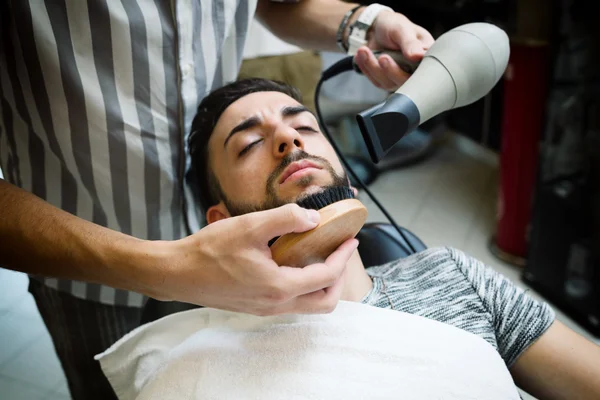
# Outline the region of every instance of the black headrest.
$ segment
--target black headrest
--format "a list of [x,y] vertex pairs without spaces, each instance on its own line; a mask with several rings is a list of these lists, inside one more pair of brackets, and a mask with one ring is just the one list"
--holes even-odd
[[[413,253],[408,244],[396,230],[392,225],[385,223],[366,223],[356,237],[359,241],[359,250],[363,263],[366,268],[384,264],[398,259],[407,257]],[[426,249],[425,245],[418,237],[408,230],[401,227],[400,229],[413,248],[418,252]]]

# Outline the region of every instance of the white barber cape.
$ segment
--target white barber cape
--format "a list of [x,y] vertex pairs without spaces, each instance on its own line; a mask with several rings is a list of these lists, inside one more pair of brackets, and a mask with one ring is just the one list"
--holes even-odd
[[518,391],[502,359],[493,347],[480,337],[443,323],[401,312],[377,308],[358,303],[341,302],[333,313],[322,315],[296,315],[261,317],[212,309],[196,309],[172,315],[137,328],[96,358],[119,398],[123,400],[178,399],[253,399],[267,400],[296,399],[489,399],[520,399]]

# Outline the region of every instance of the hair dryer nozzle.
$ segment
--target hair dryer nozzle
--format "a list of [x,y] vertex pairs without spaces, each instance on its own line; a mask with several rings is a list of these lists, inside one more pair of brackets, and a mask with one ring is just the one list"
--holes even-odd
[[409,97],[400,93],[394,93],[384,102],[358,114],[356,118],[361,132],[372,160],[377,164],[393,146],[408,133],[417,128],[420,123],[420,114],[417,107]]

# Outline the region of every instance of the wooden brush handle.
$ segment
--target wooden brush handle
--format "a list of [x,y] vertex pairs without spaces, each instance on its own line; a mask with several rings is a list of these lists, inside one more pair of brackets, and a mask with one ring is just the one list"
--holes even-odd
[[345,241],[356,236],[365,223],[368,213],[366,207],[359,201],[355,199],[348,199],[333,203],[319,210],[321,221],[319,225],[310,231],[299,233],[290,233],[282,236],[275,241],[271,247],[273,259],[281,266],[302,267],[315,263],[322,262]]

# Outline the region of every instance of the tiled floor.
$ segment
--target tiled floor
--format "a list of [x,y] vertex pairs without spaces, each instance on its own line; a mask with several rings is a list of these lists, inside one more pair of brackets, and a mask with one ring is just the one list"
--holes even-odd
[[62,370],[57,358],[49,335],[38,312],[32,297],[27,292],[27,277],[22,274],[0,269],[0,398],[8,400],[64,400],[70,398]]
[[[488,252],[487,243],[494,230],[498,172],[497,160],[495,156],[464,139],[456,140],[452,138],[430,158],[416,165],[382,175],[372,186],[373,190],[399,224],[413,231],[425,241],[428,246],[449,245],[462,249],[483,261],[525,288],[519,277],[519,270],[496,259]],[[31,297],[26,291],[27,279],[21,274],[0,269],[0,398],[8,400],[56,400],[69,398],[64,378],[50,339]],[[385,221],[383,215],[365,195],[361,193],[361,198],[369,209],[369,221]],[[591,337],[563,314],[557,311],[558,318],[585,336]]]

